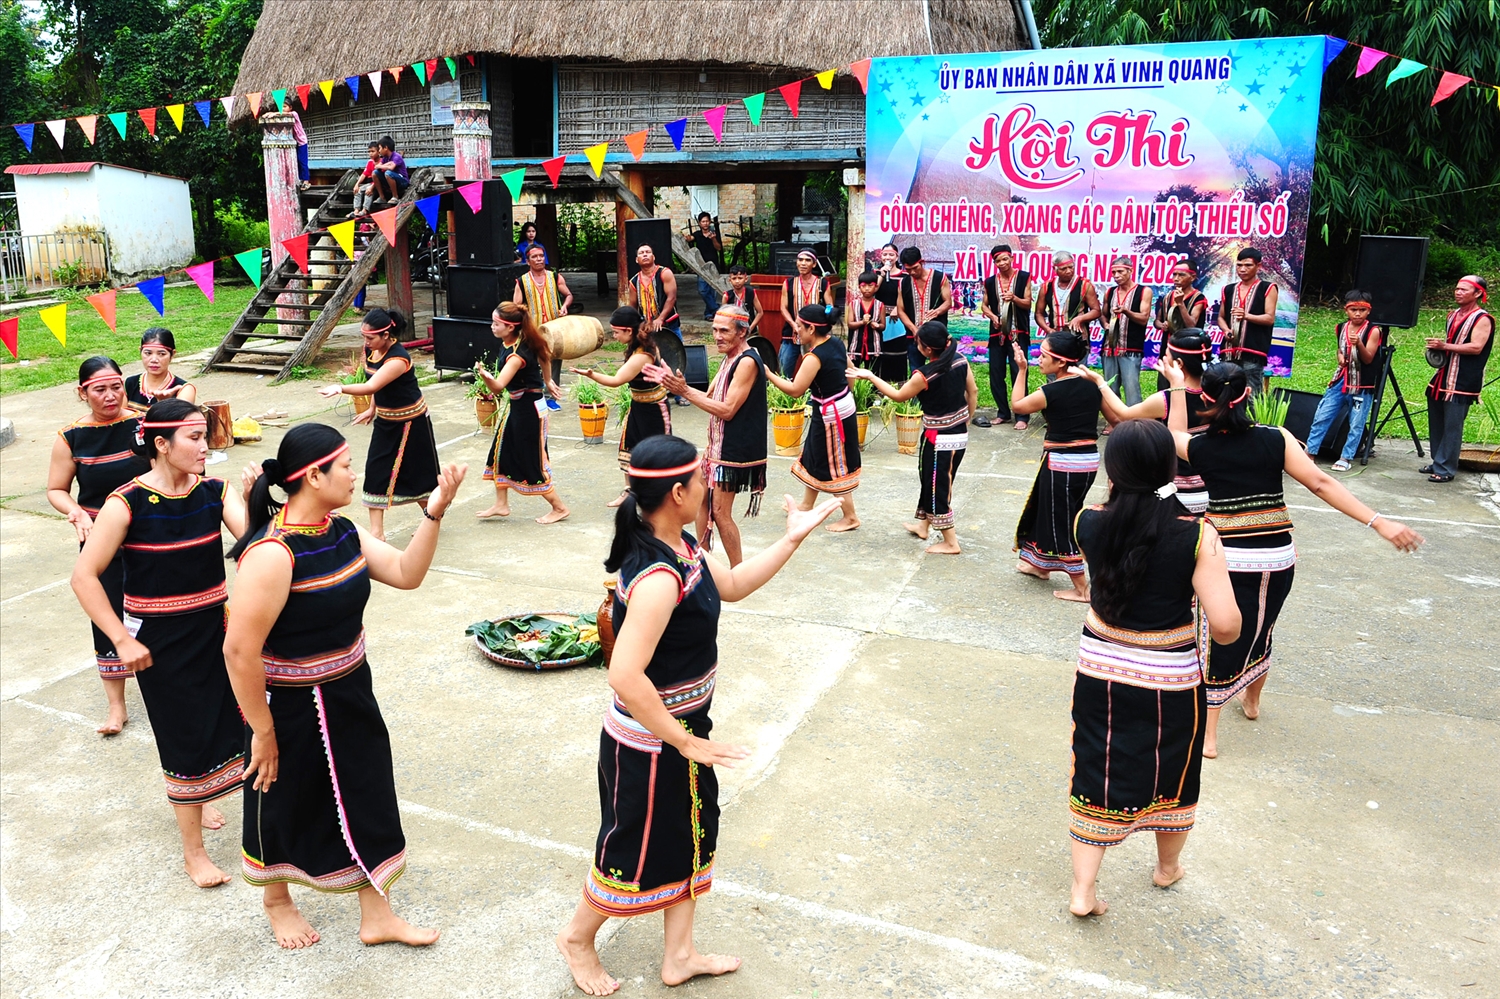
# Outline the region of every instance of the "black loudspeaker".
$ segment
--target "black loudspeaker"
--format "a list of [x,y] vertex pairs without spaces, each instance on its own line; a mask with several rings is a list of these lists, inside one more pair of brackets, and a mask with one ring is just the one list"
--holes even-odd
[[1321,394],[1295,390],[1275,389],[1274,391],[1285,393],[1288,399],[1288,408],[1282,425],[1298,440],[1305,444],[1309,436],[1317,407],[1322,398]]
[[684,349],[686,356],[686,365],[684,369],[684,376],[688,385],[706,393],[709,386],[709,371],[707,349],[705,345],[699,344],[685,344]]
[[[628,265],[627,275],[632,277],[640,270],[635,258],[638,250],[642,245],[648,245],[652,248],[657,265],[671,268],[673,259],[672,240],[672,223],[670,219],[633,219],[625,221],[626,233],[626,249]],[[679,300],[683,294],[679,288]]]
[[451,198],[454,221],[455,258],[450,263],[470,265],[507,265],[514,262],[514,234],[511,196],[503,180],[482,180],[484,184],[480,212],[472,212],[466,199],[455,191]]
[[493,311],[500,302],[512,300],[516,282],[528,269],[522,264],[500,265],[453,265],[448,268],[448,310],[449,316],[482,319],[487,323]]
[[434,368],[438,370],[470,370],[477,361],[483,360],[487,367],[493,369],[498,363],[500,340],[492,334],[489,318],[479,319],[466,317],[434,316],[432,320],[434,356]]
[[1416,325],[1420,308],[1429,241],[1426,237],[1361,236],[1355,278],[1355,287],[1371,296],[1371,322],[1390,327],[1411,328]]

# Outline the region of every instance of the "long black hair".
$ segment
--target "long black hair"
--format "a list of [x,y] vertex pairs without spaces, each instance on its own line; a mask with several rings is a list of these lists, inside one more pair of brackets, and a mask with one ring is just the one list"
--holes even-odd
[[930,350],[934,351],[935,355],[930,362],[933,367],[932,373],[934,377],[944,374],[951,368],[957,356],[957,342],[952,339],[947,327],[939,321],[929,321],[921,326],[917,332],[918,340]]
[[150,344],[155,343],[175,354],[176,350],[175,337],[169,328],[154,326],[143,331],[141,338],[141,347],[143,348]]
[[1122,421],[1112,432],[1103,459],[1110,486],[1109,498],[1102,509],[1094,547],[1089,560],[1092,607],[1109,624],[1123,621],[1136,594],[1147,584],[1146,571],[1151,555],[1173,518],[1184,515],[1184,509],[1174,496],[1159,498],[1156,490],[1173,482],[1178,461],[1172,432],[1159,420],[1137,419]]
[[156,459],[158,455],[155,442],[158,437],[170,442],[180,428],[174,427],[154,428],[145,424],[174,423],[201,416],[207,421],[211,418],[194,404],[177,398],[167,398],[154,403],[143,416],[131,448],[136,455],[149,461]]
[[1061,330],[1050,334],[1045,338],[1044,343],[1047,350],[1056,355],[1060,356],[1074,364],[1083,362],[1088,352],[1088,341],[1072,330]]
[[1225,362],[1217,362],[1205,367],[1201,380],[1202,399],[1207,404],[1202,415],[1208,422],[1210,432],[1243,433],[1255,424],[1249,413],[1249,396],[1247,379],[1243,368],[1236,364]]
[[97,355],[86,358],[80,365],[78,376],[78,382],[80,386],[102,372],[111,371],[123,378],[123,373],[118,363],[108,356]]
[[629,488],[616,513],[614,538],[604,566],[608,572],[617,572],[629,556],[640,547],[650,544],[655,535],[644,515],[657,511],[676,485],[688,483],[699,467],[696,463],[697,448],[689,442],[673,435],[658,435],[644,439],[631,450],[630,467],[645,470],[655,470],[684,468],[679,474],[668,476],[629,476]]
[[1185,328],[1173,334],[1168,341],[1170,353],[1181,362],[1185,374],[1201,379],[1210,349],[1210,338],[1201,328]]
[[611,327],[629,328],[632,332],[631,338],[626,347],[625,354],[627,358],[635,352],[644,352],[654,359],[659,357],[659,353],[638,309],[627,305],[616,309],[612,314],[609,321]]
[[247,530],[225,556],[230,560],[238,560],[248,546],[262,531],[284,504],[275,500],[271,493],[271,486],[278,486],[290,497],[300,489],[305,481],[305,475],[287,482],[285,476],[328,456],[326,461],[316,466],[325,473],[329,472],[336,458],[334,454],[345,442],[344,436],[331,426],[309,421],[292,427],[281,441],[276,457],[265,459],[247,501]]

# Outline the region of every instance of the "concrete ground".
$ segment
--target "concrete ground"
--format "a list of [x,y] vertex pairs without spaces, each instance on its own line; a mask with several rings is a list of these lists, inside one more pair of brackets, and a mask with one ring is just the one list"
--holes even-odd
[[[915,505],[914,461],[873,429],[857,500],[864,527],[850,536],[815,535],[771,586],[723,614],[715,734],[753,749],[749,762],[722,774],[724,817],[716,884],[698,910],[700,947],[745,956],[744,969],[724,980],[696,980],[675,994],[730,997],[1085,996],[1225,997],[1490,996],[1500,994],[1500,851],[1496,848],[1500,686],[1494,611],[1500,588],[1500,478],[1465,475],[1446,488],[1426,484],[1407,448],[1391,440],[1349,486],[1383,513],[1410,520],[1429,544],[1409,558],[1289,483],[1301,559],[1259,722],[1225,711],[1219,760],[1206,762],[1200,820],[1184,855],[1190,875],[1167,892],[1151,886],[1152,842],[1139,836],[1107,855],[1100,886],[1111,912],[1084,922],[1068,915],[1069,856],[1066,822],[1070,687],[1082,609],[1053,600],[1050,586],[1014,574],[1010,539],[1040,452],[1040,429],[974,429],[956,493],[963,557],[929,556],[899,526]],[[377,587],[366,621],[378,693],[391,731],[411,864],[393,896],[399,912],[444,931],[431,950],[360,946],[354,898],[295,893],[324,940],[305,952],[278,951],[248,885],[201,891],[185,877],[144,708],[132,684],[127,732],[107,741],[92,731],[105,703],[91,663],[88,626],[65,582],[77,549],[41,493],[51,435],[81,410],[67,387],[4,398],[20,439],[0,454],[0,996],[566,996],[576,993],[551,940],[578,902],[598,819],[594,762],[608,685],[599,669],[528,673],[488,665],[462,634],[468,622],[522,610],[586,611],[598,606],[618,476],[613,445],[584,446],[571,404],[554,418],[551,461],[572,519],[543,529],[541,501],[518,498],[508,522],[474,522],[490,491],[478,478],[486,447],[460,383],[427,386],[443,458],[471,466],[426,584],[410,594]],[[608,924],[600,950],[628,996],[662,996],[660,918]],[[243,375],[198,378],[201,397],[231,398],[237,416],[273,407],[343,425],[305,381],[274,387]],[[211,856],[237,871],[240,815],[233,797],[226,829],[208,836]],[[782,521],[773,504],[744,530],[752,552],[779,536]],[[276,428],[265,443],[233,447],[219,473],[274,453]],[[420,515],[411,507],[391,515],[394,540],[402,544]],[[703,442],[702,414],[676,410],[678,432]],[[772,459],[773,489],[793,492],[788,459]],[[359,468],[370,432],[350,430]]]

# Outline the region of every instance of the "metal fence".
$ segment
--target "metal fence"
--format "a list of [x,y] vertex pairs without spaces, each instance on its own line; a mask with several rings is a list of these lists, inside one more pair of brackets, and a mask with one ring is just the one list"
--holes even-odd
[[109,276],[109,257],[107,237],[101,232],[65,232],[27,236],[15,230],[0,230],[0,296],[7,300],[20,296],[62,288],[105,283]]

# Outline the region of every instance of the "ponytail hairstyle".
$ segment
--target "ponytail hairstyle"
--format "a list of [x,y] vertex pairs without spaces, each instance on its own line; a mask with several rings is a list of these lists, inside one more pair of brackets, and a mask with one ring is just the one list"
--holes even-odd
[[632,332],[631,338],[626,346],[625,353],[626,358],[637,352],[643,352],[654,359],[659,357],[659,353],[638,309],[630,306],[623,306],[613,312],[609,321],[610,327],[629,328]]
[[[688,484],[701,467],[696,447],[687,441],[673,435],[656,435],[641,441],[631,451],[628,472],[629,485],[624,500],[616,511],[614,538],[604,566],[608,572],[617,572],[629,556],[654,538],[652,527],[644,518],[658,510],[677,484]],[[636,472],[653,472],[657,474],[642,475]]]
[[1088,342],[1077,333],[1071,330],[1064,330],[1049,334],[1043,341],[1043,349],[1071,364],[1082,364],[1088,352]]
[[1126,616],[1136,595],[1148,585],[1147,570],[1151,556],[1173,519],[1185,515],[1171,488],[1178,464],[1172,432],[1159,420],[1131,419],[1116,425],[1103,456],[1110,487],[1109,498],[1101,510],[1095,545],[1089,561],[1092,607],[1107,624],[1119,624]]
[[1239,365],[1226,362],[1216,362],[1205,367],[1201,380],[1201,397],[1208,405],[1203,412],[1203,417],[1208,420],[1210,432],[1243,433],[1255,424],[1248,413],[1250,392],[1244,370]]
[[406,330],[408,323],[403,314],[397,310],[375,307],[365,314],[361,323],[362,329],[367,329],[372,332],[383,332],[387,339],[397,340],[400,334]]
[[834,310],[830,307],[822,304],[808,304],[799,309],[797,317],[802,322],[814,327],[814,335],[821,337],[830,335],[833,322],[832,315]]
[[137,427],[132,449],[137,456],[152,462],[160,456],[155,444],[158,438],[165,439],[169,444],[180,428],[179,424],[204,420],[206,425],[212,418],[210,414],[199,409],[195,404],[176,398],[167,398],[154,403],[145,413]]
[[157,326],[146,329],[141,336],[141,345],[143,349],[150,344],[157,344],[174,354],[177,350],[174,336],[168,328]]
[[940,322],[930,321],[921,326],[917,332],[917,339],[935,354],[931,361],[933,368],[932,375],[936,377],[946,373],[952,366],[957,357],[957,343],[951,338],[948,328]]
[[1191,377],[1201,379],[1203,375],[1205,362],[1210,353],[1210,339],[1202,329],[1194,328],[1186,328],[1173,333],[1168,342],[1168,348],[1171,355],[1182,363],[1184,373]]
[[123,379],[123,373],[118,363],[108,356],[98,355],[86,358],[80,365],[78,375],[78,388],[84,389],[101,374],[107,376],[111,373]]
[[247,530],[225,556],[228,560],[237,561],[251,542],[259,536],[284,504],[275,500],[270,492],[273,485],[282,489],[288,497],[295,494],[303,485],[307,471],[315,467],[328,474],[336,460],[347,446],[346,440],[339,431],[325,424],[308,422],[293,426],[282,439],[276,457],[265,459],[247,501]]
[[509,301],[503,301],[496,306],[496,311],[505,322],[518,324],[520,337],[527,343],[536,354],[544,379],[550,376],[552,358],[550,342],[539,330],[526,306]]

